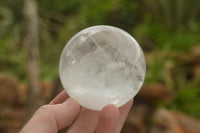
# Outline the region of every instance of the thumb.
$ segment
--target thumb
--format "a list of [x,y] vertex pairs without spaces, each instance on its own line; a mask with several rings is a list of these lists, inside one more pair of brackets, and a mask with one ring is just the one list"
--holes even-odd
[[36,132],[41,133],[39,132],[48,133],[54,133],[58,130],[70,125],[76,117],[78,114],[80,109],[80,105],[74,99],[70,98],[68,98],[65,102],[61,104],[51,105],[45,105],[39,108],[36,112],[32,118],[25,126],[22,130],[21,133],[34,133]]

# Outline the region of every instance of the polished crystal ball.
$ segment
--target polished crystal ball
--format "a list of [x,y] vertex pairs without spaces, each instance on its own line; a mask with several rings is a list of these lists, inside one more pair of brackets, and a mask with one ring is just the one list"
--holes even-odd
[[80,103],[80,105],[93,110],[101,110],[104,106],[109,104],[113,104],[119,107],[125,104],[137,94],[141,87],[145,78],[146,66],[144,55],[142,49],[136,41],[131,35],[124,31],[118,28],[110,26],[95,26],[83,30],[78,33],[74,36],[70,40],[65,47],[62,53],[60,58],[59,69],[60,78],[65,90],[66,90],[69,95]]

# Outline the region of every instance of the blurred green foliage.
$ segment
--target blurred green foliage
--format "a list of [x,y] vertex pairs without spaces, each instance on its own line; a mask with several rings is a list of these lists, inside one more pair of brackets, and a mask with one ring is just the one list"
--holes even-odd
[[[182,82],[182,86],[175,85],[174,81],[170,81],[169,76],[168,67],[176,66],[176,62],[172,59],[168,58],[167,54],[174,50],[181,51],[190,51],[195,46],[200,44],[200,0],[158,0],[154,1],[144,0],[67,0],[37,0],[38,5],[39,25],[39,38],[40,56],[41,76],[43,80],[53,80],[58,74],[58,65],[60,53],[67,42],[74,34],[87,27],[95,25],[112,25],[124,29],[135,37],[144,49],[147,60],[147,65],[146,84],[151,84],[159,82],[165,84],[175,90],[175,97],[172,104],[169,105],[164,102],[164,106],[172,109],[179,110],[200,118],[200,98],[199,85],[188,86],[187,83]],[[16,74],[20,80],[26,80],[26,56],[23,44],[24,30],[23,4],[25,0],[0,0],[0,72],[10,72]],[[196,80],[188,81],[188,82],[192,83]]]
[[200,34],[199,23],[195,22],[190,22],[190,29],[188,29],[182,25],[182,26],[175,30],[171,30],[166,27],[164,27],[158,23],[153,22],[149,22],[148,20],[144,23],[140,25],[139,25],[134,29],[134,33],[147,36],[153,39],[154,43],[156,44],[156,48],[159,49],[173,49],[182,50],[186,51],[191,49],[194,45],[196,45],[200,42],[200,38],[199,36]]
[[189,88],[185,87],[187,88],[180,90],[177,94],[176,98],[174,99],[174,103],[169,106],[171,109],[176,110],[180,110],[186,113],[192,115],[190,116],[195,116],[199,118],[200,118],[200,113],[199,115],[200,107],[200,101],[199,103],[200,97],[199,99],[200,95],[199,88]]

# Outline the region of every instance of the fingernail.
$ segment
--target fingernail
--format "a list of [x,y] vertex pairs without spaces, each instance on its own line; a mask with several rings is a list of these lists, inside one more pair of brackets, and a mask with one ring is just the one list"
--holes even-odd
[[73,98],[69,98],[62,104],[64,104],[68,106],[72,105],[74,103],[74,99]]

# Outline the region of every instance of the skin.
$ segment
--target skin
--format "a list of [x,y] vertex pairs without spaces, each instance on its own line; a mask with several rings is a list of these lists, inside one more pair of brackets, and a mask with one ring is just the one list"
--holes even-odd
[[108,105],[103,108],[102,111],[95,111],[83,108],[80,112],[80,107],[79,103],[75,100],[71,98],[69,98],[68,94],[64,91],[57,96],[47,105],[45,105],[41,107],[37,110],[33,116],[23,128],[20,133],[56,133],[61,129],[66,128],[64,127],[70,126],[69,131],[68,129],[67,133],[120,133],[121,130],[133,102],[133,99],[121,107],[119,108],[113,105]]

